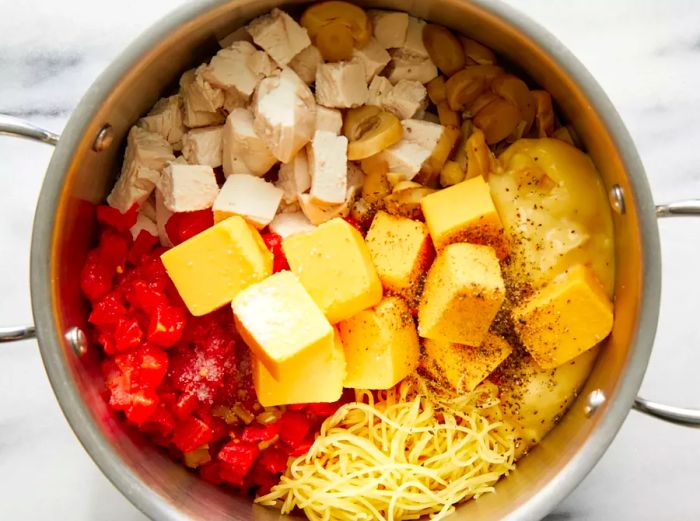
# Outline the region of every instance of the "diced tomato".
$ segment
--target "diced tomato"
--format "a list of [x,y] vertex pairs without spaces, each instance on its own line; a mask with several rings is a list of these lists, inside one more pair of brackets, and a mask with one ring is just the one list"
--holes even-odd
[[282,248],[282,237],[274,232],[269,232],[262,235],[262,238],[269,251],[273,254],[273,272],[277,272],[290,269],[286,257]]
[[167,305],[160,305],[155,308],[154,312],[151,316],[148,328],[148,340],[153,343],[162,347],[171,347],[181,339],[186,323],[186,314],[184,310],[178,307]]
[[127,212],[123,214],[116,209],[106,205],[97,206],[96,211],[96,215],[97,221],[101,224],[122,232],[127,232],[136,223],[138,210],[138,205],[134,204]]
[[117,233],[110,230],[104,230],[100,236],[100,240],[98,248],[103,261],[106,265],[110,266],[114,273],[123,273],[125,269],[125,265],[131,241],[131,237],[129,233],[123,234]]
[[167,372],[169,360],[167,355],[163,350],[153,346],[148,345],[139,350],[138,355],[140,358],[139,371],[138,376],[140,385],[144,387],[155,388],[162,382]]
[[333,415],[343,404],[342,400],[337,402],[327,403],[310,403],[306,405],[306,409],[309,413],[320,416],[324,418]]
[[272,440],[275,436],[279,435],[281,425],[279,421],[265,425],[258,423],[253,423],[244,428],[241,439],[244,441],[255,443]]
[[126,314],[126,309],[122,303],[120,296],[114,292],[108,294],[93,304],[93,308],[88,320],[91,323],[100,328],[111,327],[116,325],[120,318]]
[[162,438],[167,438],[172,433],[175,426],[175,419],[163,402],[161,397],[161,402],[159,406],[143,425],[141,427],[142,430],[148,434],[160,436]]
[[165,226],[166,232],[173,244],[177,245],[213,226],[213,212],[209,209],[199,211],[174,213],[168,220]]
[[190,452],[207,443],[212,440],[212,435],[210,427],[198,418],[191,417],[176,425],[172,438],[173,444],[184,453]]
[[240,486],[246,474],[249,472],[260,452],[257,444],[235,439],[223,446],[216,457],[226,465],[222,471],[222,478],[232,484]]
[[286,470],[289,457],[288,453],[280,448],[276,447],[270,447],[261,453],[257,465],[261,466],[271,473],[276,474],[283,472]]
[[366,230],[363,227],[360,222],[355,219],[354,218],[349,216],[346,216],[342,218],[349,224],[355,228],[363,235],[364,235]]
[[80,279],[81,288],[85,296],[91,301],[95,301],[107,294],[112,288],[112,283],[114,272],[111,265],[104,262],[98,250],[93,250],[88,255],[85,263],[81,272]]
[[182,419],[186,418],[193,413],[199,404],[199,401],[196,395],[192,392],[188,392],[186,391],[180,395],[174,406],[174,413],[178,419]]
[[256,494],[260,496],[268,493],[279,481],[278,477],[264,468],[257,462],[246,476],[242,486],[244,490],[256,488]]
[[141,343],[143,334],[136,319],[123,316],[123,317],[118,318],[114,333],[115,345],[115,350],[118,352],[123,352],[138,347]]
[[198,468],[199,474],[202,479],[207,482],[216,485],[222,484],[223,480],[221,476],[220,471],[223,466],[222,462],[218,462],[214,461],[203,465]]
[[288,445],[293,448],[298,447],[303,441],[310,429],[310,421],[305,415],[299,412],[290,411],[286,411],[280,420],[280,438]]
[[140,425],[149,419],[151,415],[155,412],[159,403],[159,399],[155,391],[147,389],[143,389],[132,394],[130,406],[126,409],[125,413],[128,419],[135,424]]
[[135,239],[126,259],[133,265],[137,265],[143,256],[149,253],[158,242],[158,237],[154,236],[145,230],[141,230]]
[[149,315],[154,312],[157,307],[168,304],[168,299],[166,295],[160,291],[151,287],[149,283],[143,280],[134,280],[128,287],[125,294],[127,301],[134,307],[143,311]]
[[296,445],[290,452],[290,457],[296,457],[301,456],[307,453],[311,447],[314,441],[313,439],[307,437]]

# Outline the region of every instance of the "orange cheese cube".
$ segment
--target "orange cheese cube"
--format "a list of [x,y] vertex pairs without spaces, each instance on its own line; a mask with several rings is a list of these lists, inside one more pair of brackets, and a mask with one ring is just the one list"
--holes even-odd
[[504,234],[504,229],[491,197],[488,185],[481,175],[427,195],[421,201],[423,214],[435,247],[439,251],[449,244],[457,242],[466,242],[489,245],[495,248],[500,259],[505,258],[509,253],[508,241]]
[[414,322],[407,304],[399,297],[386,297],[376,307],[362,311],[349,319],[338,324],[347,364],[347,374],[344,387],[367,389],[389,389],[416,369],[419,361],[419,342]]
[[161,259],[169,275],[190,312],[196,316],[204,315],[229,303],[242,289],[269,276],[272,272],[273,256],[265,246],[258,232],[241,217],[231,217],[200,233],[162,254]]
[[334,324],[350,317],[362,310],[378,304],[382,296],[382,287],[368,249],[362,236],[356,229],[341,218],[335,218],[306,233],[295,234],[284,239],[282,246],[291,269],[324,313],[330,322]]
[[253,382],[258,401],[265,407],[295,403],[335,402],[340,399],[343,389],[343,383],[345,376],[345,360],[342,343],[336,331],[334,336],[335,340],[330,352],[323,351],[320,355],[311,359],[303,366],[299,366],[295,370],[281,374],[276,380],[261,362],[253,356],[252,363]]
[[509,356],[512,350],[509,344],[501,338],[488,332],[483,343],[478,348],[449,342],[426,339],[423,344],[425,352],[424,366],[431,375],[441,381],[446,381],[456,392],[471,392]]
[[330,358],[334,348],[334,330],[321,311],[293,273],[283,270],[240,292],[232,302],[236,329],[256,357],[275,379],[297,374],[305,370],[307,364],[315,363],[320,357],[324,359]]
[[491,324],[502,304],[505,296],[505,289],[498,260],[492,247],[465,243],[457,243],[448,246],[439,254],[428,272],[418,311],[419,333],[421,337],[475,346],[481,345]]
[[366,236],[366,241],[371,257],[383,286],[388,291],[402,296],[410,301],[414,298],[420,277],[428,268],[433,257],[433,250],[427,228],[424,223],[399,216],[393,216],[380,210],[375,216]]
[[530,299],[515,310],[513,314],[516,327],[522,342],[540,367],[546,369],[560,366],[596,345],[610,333],[613,323],[613,306],[600,282],[589,268],[582,265],[576,265],[541,289]]

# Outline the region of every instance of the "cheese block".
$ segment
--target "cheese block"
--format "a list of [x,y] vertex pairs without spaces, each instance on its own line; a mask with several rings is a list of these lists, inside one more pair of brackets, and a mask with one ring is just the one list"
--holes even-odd
[[162,254],[161,259],[178,292],[192,314],[196,316],[204,315],[229,303],[242,289],[269,276],[272,272],[273,256],[265,246],[258,232],[241,217],[236,216],[225,220],[185,241]]
[[471,392],[509,356],[512,350],[508,342],[498,336],[488,333],[483,343],[478,348],[455,343],[426,339],[423,343],[425,357],[423,364],[428,372],[438,381],[444,381],[456,391],[460,393]]
[[421,201],[421,207],[435,247],[439,251],[449,244],[456,242],[467,242],[490,245],[496,249],[499,258],[505,258],[508,254],[509,248],[502,224],[491,197],[488,184],[480,175],[426,196]]
[[418,311],[419,333],[421,337],[475,346],[481,345],[496,314],[502,305],[505,295],[505,289],[498,260],[492,247],[462,243],[456,243],[448,246],[439,254],[428,272]]
[[365,310],[338,324],[347,364],[347,373],[344,386],[349,388],[372,389],[389,389],[414,371],[418,367],[420,348],[414,322],[406,302],[397,297],[386,297],[376,307]]
[[342,344],[336,331],[334,336],[335,340],[330,353],[324,351],[323,355],[314,358],[275,379],[262,363],[253,356],[252,361],[253,382],[258,401],[265,407],[269,407],[277,405],[328,402],[334,402],[340,399],[342,394],[346,363]]
[[295,274],[285,270],[245,289],[236,295],[232,302],[236,329],[258,360],[267,370],[274,379],[296,376],[306,365],[331,358],[335,344],[333,329]]
[[282,245],[291,269],[299,278],[301,282],[325,314],[332,324],[351,317],[360,311],[378,304],[382,296],[382,287],[368,249],[361,235],[356,229],[341,218],[334,218],[322,224],[312,231],[296,234],[285,239]]
[[576,265],[541,289],[530,299],[514,311],[514,321],[522,342],[540,367],[546,369],[560,366],[596,345],[610,333],[613,323],[613,306],[600,282],[589,268],[583,265]]

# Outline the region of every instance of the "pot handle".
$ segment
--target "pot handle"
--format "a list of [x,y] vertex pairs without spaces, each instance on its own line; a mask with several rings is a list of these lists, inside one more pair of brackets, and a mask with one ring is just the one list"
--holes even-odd
[[[40,128],[26,121],[10,116],[0,114],[0,135],[25,138],[41,142],[55,146],[58,142],[60,136],[54,133]],[[0,343],[17,341],[34,338],[36,335],[35,326],[19,326],[17,327],[0,327]]]
[[[641,397],[636,397],[633,408],[638,411],[672,423],[689,426],[700,426],[700,410],[667,405],[647,400]],[[656,210],[656,214],[658,218],[669,217],[676,217],[691,216],[700,217],[700,199],[673,202],[668,204],[657,205]]]

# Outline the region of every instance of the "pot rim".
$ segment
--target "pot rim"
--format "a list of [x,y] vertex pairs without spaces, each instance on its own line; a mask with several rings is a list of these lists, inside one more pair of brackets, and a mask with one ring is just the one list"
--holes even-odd
[[[51,287],[53,272],[49,260],[54,249],[56,214],[65,180],[74,155],[103,100],[141,57],[174,30],[203,13],[227,3],[232,0],[204,0],[196,3],[187,3],[167,14],[138,37],[111,63],[86,92],[68,121],[48,167],[37,204],[31,243],[30,279],[33,312],[42,359],[52,387],[65,416],[82,445],[105,475],[136,507],[151,518],[166,519],[187,519],[184,514],[151,490],[131,469],[120,466],[118,455],[94,425],[92,415],[72,378],[63,347],[65,340],[59,332]],[[654,205],[646,176],[634,143],[613,105],[589,72],[567,48],[545,29],[515,8],[488,0],[469,0],[477,7],[501,19],[524,34],[547,54],[568,74],[585,94],[612,137],[629,179],[637,209],[641,243],[642,289],[636,332],[632,337],[630,355],[621,374],[615,396],[597,427],[559,474],[522,503],[510,519],[539,519],[545,516],[583,480],[608,448],[631,408],[648,364],[658,321],[661,279],[660,245]]]

